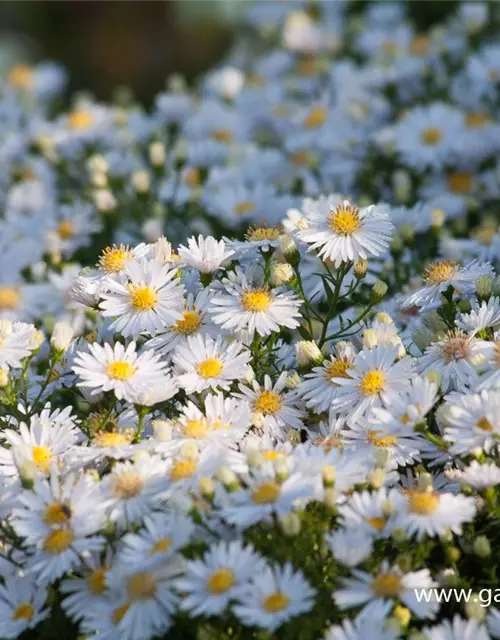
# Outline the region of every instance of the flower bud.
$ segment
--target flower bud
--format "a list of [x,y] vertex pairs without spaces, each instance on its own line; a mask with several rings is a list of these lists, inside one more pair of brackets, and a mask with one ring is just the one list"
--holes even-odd
[[226,487],[233,487],[238,485],[238,479],[236,475],[229,467],[225,466],[220,466],[215,473],[215,476],[217,480]]
[[415,238],[415,227],[409,224],[401,225],[398,230],[401,237],[403,241],[406,245],[412,245]]
[[465,604],[464,611],[467,618],[476,620],[481,623],[486,617],[487,613],[487,607],[484,607],[478,594],[475,592]]
[[366,329],[363,333],[363,347],[366,349],[373,349],[378,343],[378,335],[376,329]]
[[399,255],[403,252],[404,246],[403,242],[401,238],[398,234],[394,234],[392,238],[390,248],[393,255]]
[[393,610],[392,615],[402,628],[407,628],[409,624],[411,617],[411,613],[409,609],[398,604]]
[[360,258],[354,265],[353,269],[355,277],[359,280],[363,279],[365,276],[367,272],[368,266],[368,262],[365,258]]
[[411,193],[412,185],[411,177],[407,171],[402,169],[399,169],[393,172],[392,179],[392,183],[395,197],[396,201],[403,204],[409,202],[410,197]]
[[301,384],[302,380],[298,373],[296,372],[292,372],[292,373],[288,375],[285,381],[285,387],[290,390],[294,390],[295,389]]
[[108,213],[112,212],[116,209],[117,203],[116,199],[112,193],[109,189],[98,189],[94,191],[93,197],[96,207],[98,211],[104,213]]
[[247,462],[250,467],[259,467],[263,465],[265,461],[265,459],[261,451],[257,449],[253,449],[248,452],[246,456]]
[[324,358],[319,348],[314,341],[300,340],[295,345],[297,365],[304,367],[313,363],[320,364]]
[[487,300],[491,297],[492,291],[492,280],[486,276],[482,276],[476,280],[476,290],[479,300]]
[[0,388],[4,388],[8,385],[9,381],[9,371],[5,369],[1,368],[0,369]]
[[300,257],[296,242],[292,236],[288,234],[282,234],[278,237],[280,249],[287,260],[290,264],[295,265],[299,263]]
[[198,482],[198,488],[202,496],[208,499],[212,498],[215,492],[215,483],[211,478],[207,477],[201,477]]
[[372,290],[372,298],[376,301],[380,300],[384,297],[387,292],[388,288],[388,285],[382,281],[379,280],[373,285]]
[[339,498],[339,494],[337,490],[333,487],[329,487],[324,489],[323,501],[327,507],[334,508],[336,507]]
[[437,229],[441,229],[446,221],[446,215],[444,209],[436,209],[431,212],[431,224],[432,228]]
[[135,190],[139,193],[146,193],[149,191],[151,184],[151,176],[147,170],[137,170],[132,176],[132,184]]
[[491,554],[491,546],[487,537],[483,535],[477,537],[474,541],[473,546],[473,551],[476,556],[483,559],[489,557]]
[[171,441],[172,437],[172,424],[170,421],[161,419],[153,419],[151,422],[152,430],[153,428],[154,437],[161,442]]
[[107,173],[109,170],[109,165],[106,159],[102,155],[96,154],[90,157],[87,161],[87,168],[90,173],[97,173],[95,172]]
[[280,286],[287,283],[291,281],[294,275],[292,267],[289,263],[281,263],[273,262],[271,266],[270,273],[270,281],[273,286]]
[[433,483],[431,474],[430,474],[426,472],[423,472],[419,474],[418,479],[418,487],[420,491],[423,491],[432,490]]
[[387,312],[383,311],[376,313],[375,319],[379,322],[379,323],[389,325],[394,325],[394,322],[392,318]]
[[333,487],[335,483],[336,475],[336,471],[334,465],[325,465],[322,470],[323,485],[326,487]]
[[381,504],[381,510],[384,516],[388,517],[392,516],[395,512],[396,507],[393,501],[389,499],[385,499]]
[[251,422],[254,427],[259,430],[262,430],[264,427],[264,414],[260,412],[254,412],[251,417]]
[[45,340],[45,337],[43,333],[39,330],[37,330],[33,335],[33,344],[35,349],[39,349]]
[[156,167],[160,167],[164,165],[166,161],[166,152],[165,145],[161,142],[157,141],[152,143],[149,148],[149,156],[151,164]]
[[281,529],[284,535],[289,537],[296,536],[300,532],[301,528],[301,521],[299,516],[293,512],[283,514],[278,517],[278,521]]
[[367,479],[368,483],[373,489],[377,490],[381,488],[384,484],[386,475],[385,471],[381,468],[375,468],[367,474]]
[[51,346],[57,351],[65,352],[69,347],[73,339],[74,333],[73,329],[69,323],[65,322],[57,322],[54,327],[50,341]]
[[419,350],[423,353],[432,342],[433,340],[433,336],[432,332],[427,329],[423,327],[419,327],[412,335],[412,340]]

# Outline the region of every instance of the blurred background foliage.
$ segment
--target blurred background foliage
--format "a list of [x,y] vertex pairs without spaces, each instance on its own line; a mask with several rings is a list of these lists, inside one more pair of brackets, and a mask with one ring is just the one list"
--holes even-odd
[[[32,63],[47,59],[60,62],[68,69],[70,76],[69,91],[89,89],[101,100],[109,100],[117,88],[124,86],[130,87],[137,98],[147,104],[163,88],[168,74],[179,72],[192,81],[222,58],[230,45],[235,28],[250,0],[35,0],[29,1],[5,0],[0,3],[0,73],[16,62]],[[452,0],[408,0],[409,13],[421,29],[439,20],[453,10],[456,3]],[[353,0],[351,9],[356,10],[365,4],[365,0]]]

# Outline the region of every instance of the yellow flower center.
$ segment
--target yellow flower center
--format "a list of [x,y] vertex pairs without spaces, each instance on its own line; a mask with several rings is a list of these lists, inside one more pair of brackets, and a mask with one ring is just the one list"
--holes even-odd
[[20,306],[21,302],[21,295],[17,289],[10,287],[4,286],[0,286],[0,310],[5,311],[15,310]]
[[127,590],[131,600],[146,600],[155,596],[157,589],[157,580],[155,576],[148,572],[139,572],[128,579],[127,584]]
[[381,598],[397,598],[401,593],[403,589],[400,576],[393,573],[381,573],[371,583],[372,592],[377,596]]
[[168,538],[161,538],[154,543],[151,549],[151,555],[159,553],[165,553],[169,550],[171,546],[173,541],[171,538],[167,537]]
[[408,492],[408,503],[410,511],[415,514],[422,515],[430,515],[436,511],[440,502],[439,494],[431,491],[424,491],[417,489]]
[[107,375],[113,379],[121,381],[126,381],[130,379],[136,372],[137,368],[128,362],[124,361],[116,361],[111,363],[107,366],[106,371]]
[[458,329],[456,330],[447,332],[443,343],[441,347],[441,352],[444,359],[447,363],[464,359],[467,356],[471,341],[471,338]]
[[218,595],[227,592],[232,587],[235,582],[235,574],[230,569],[222,568],[213,573],[208,580],[206,588],[209,593]]
[[16,621],[17,620],[25,619],[25,620],[29,621],[33,618],[34,612],[34,608],[31,603],[25,602],[27,603],[22,603],[17,606],[12,615],[12,620]]
[[218,359],[214,358],[210,358],[203,361],[196,366],[196,370],[200,376],[205,379],[216,378],[220,375],[223,370],[224,366],[222,362]]
[[46,553],[53,555],[57,555],[62,553],[70,547],[74,539],[73,532],[69,529],[59,529],[50,533],[44,540],[43,548]]
[[182,427],[183,432],[186,438],[190,438],[197,439],[201,439],[206,437],[210,430],[206,421],[207,420],[188,420]]
[[394,55],[398,52],[399,48],[399,46],[397,42],[391,40],[387,40],[382,43],[382,44],[381,48],[383,53],[387,54],[388,55]]
[[424,145],[431,146],[438,144],[441,140],[443,136],[442,130],[437,127],[428,127],[422,131],[420,137],[421,141]]
[[233,139],[233,134],[227,129],[220,128],[212,130],[211,135],[212,139],[225,144],[229,144]]
[[233,211],[239,216],[242,216],[246,214],[252,213],[256,208],[256,204],[251,201],[244,201],[234,205]]
[[485,224],[479,227],[470,234],[474,240],[485,246],[490,246],[497,231],[497,228],[494,226],[489,224]]
[[279,484],[272,481],[263,483],[255,489],[252,495],[252,501],[257,504],[271,504],[276,502],[280,496],[281,492],[281,488]]
[[486,432],[491,432],[493,431],[493,427],[490,422],[486,417],[482,417],[476,422],[476,427]]
[[470,192],[472,188],[474,175],[470,172],[454,172],[447,177],[447,183],[449,188],[453,193],[462,194],[466,194]]
[[33,76],[33,70],[29,65],[20,64],[16,65],[9,70],[7,78],[9,83],[19,88],[27,88],[31,83]]
[[410,51],[413,55],[420,56],[426,55],[429,51],[430,45],[428,38],[421,34],[417,34],[414,38],[410,46]]
[[184,182],[188,187],[193,188],[198,188],[201,184],[201,178],[200,171],[195,168],[191,168],[186,171],[184,178]]
[[373,430],[367,429],[367,442],[377,447],[383,447],[381,448],[392,446],[397,442],[397,436],[384,436],[382,431]]
[[170,470],[170,477],[173,481],[177,481],[189,478],[193,476],[196,472],[198,468],[198,462],[194,459],[176,459],[173,464]]
[[113,610],[112,617],[112,621],[115,626],[117,626],[121,621],[127,612],[130,607],[130,603],[127,602]]
[[111,447],[116,447],[125,445],[129,445],[132,439],[131,434],[127,434],[118,432],[101,432],[96,434],[93,440],[92,444],[95,446],[104,448]]
[[307,116],[304,121],[304,127],[308,129],[312,129],[321,127],[326,121],[328,116],[328,110],[326,106],[320,105],[314,108]]
[[272,303],[272,297],[270,293],[263,289],[254,289],[256,290],[248,291],[242,295],[241,300],[242,305],[245,310],[257,313],[258,312],[262,312],[268,309]]
[[491,118],[489,114],[478,112],[473,112],[466,115],[466,126],[469,128],[480,128],[487,124],[491,122]]
[[86,582],[89,590],[93,595],[99,595],[103,594],[106,590],[106,567],[99,567],[88,575],[86,578]]
[[257,397],[254,403],[254,410],[261,413],[265,414],[269,414],[273,415],[279,412],[281,408],[283,403],[283,399],[281,395],[273,391],[265,390]]
[[277,240],[280,234],[280,230],[274,227],[264,227],[254,228],[250,227],[247,232],[245,236],[248,241]]
[[439,260],[425,268],[424,280],[426,284],[441,284],[447,281],[451,277],[454,272],[455,267],[455,263],[445,260]]
[[117,273],[123,270],[127,261],[133,257],[133,254],[129,247],[122,244],[119,246],[114,245],[111,247],[106,247],[99,258],[98,267],[109,273]]
[[372,527],[379,531],[383,530],[387,523],[387,518],[382,516],[378,517],[372,517],[367,519],[366,522]]
[[178,320],[173,327],[173,332],[184,335],[190,335],[196,332],[199,328],[201,324],[202,319],[200,314],[193,310],[184,310],[182,319]]
[[129,469],[131,470],[124,471],[118,474],[114,479],[112,490],[114,495],[122,499],[129,499],[138,495],[144,487],[144,480],[140,474],[134,469]]
[[130,286],[131,301],[134,311],[141,312],[151,310],[157,302],[158,297],[154,289],[148,286],[135,286],[137,287]]
[[410,420],[410,419],[407,413],[404,413],[400,418],[400,423],[406,425]]
[[299,60],[297,67],[297,73],[302,76],[313,76],[317,74],[319,69],[317,61],[315,58],[303,58]]
[[289,598],[284,593],[280,592],[275,593],[271,594],[264,599],[262,603],[262,607],[269,613],[275,613],[283,610],[287,608],[289,603]]
[[338,205],[335,209],[331,209],[328,215],[328,225],[336,234],[346,236],[351,235],[359,229],[361,225],[359,218],[359,212],[358,208],[348,203],[344,203],[346,204]]
[[68,117],[69,127],[74,130],[80,130],[89,128],[93,123],[94,119],[92,113],[87,110],[83,109],[77,109],[70,113]]
[[32,446],[32,453],[33,461],[37,467],[41,472],[46,473],[49,471],[52,458],[52,454],[51,450],[47,447],[41,446]]
[[54,525],[58,525],[65,524],[70,521],[71,515],[71,509],[67,505],[59,503],[52,503],[47,506],[45,510],[44,517],[44,522],[50,526]]
[[66,240],[72,238],[74,234],[74,226],[71,220],[65,220],[60,223],[57,228],[57,232],[61,239]]
[[336,359],[327,366],[326,375],[326,379],[329,380],[339,377],[342,378],[346,378],[351,377],[347,374],[347,370],[353,365],[350,361],[346,359]]
[[373,370],[366,373],[362,379],[359,385],[360,392],[364,395],[374,395],[380,393],[383,389],[385,384],[386,377],[383,371],[377,370]]

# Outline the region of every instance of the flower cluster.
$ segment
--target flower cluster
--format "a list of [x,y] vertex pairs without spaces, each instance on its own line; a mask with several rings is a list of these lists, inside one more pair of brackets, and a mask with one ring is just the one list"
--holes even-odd
[[[129,101],[108,106],[80,98],[67,112],[56,111],[66,77],[56,65],[15,66],[1,82],[0,387],[0,638],[143,640],[157,638],[325,640],[486,640],[500,637],[500,592],[484,607],[475,593],[498,587],[499,566],[493,553],[500,547],[500,277],[500,203],[500,59],[498,7],[479,2],[454,5],[446,21],[422,34],[409,19],[405,3],[266,2],[248,6],[245,32],[221,66],[207,75],[193,94],[175,77],[149,113]],[[422,589],[464,589],[474,596],[464,601],[418,597]]]

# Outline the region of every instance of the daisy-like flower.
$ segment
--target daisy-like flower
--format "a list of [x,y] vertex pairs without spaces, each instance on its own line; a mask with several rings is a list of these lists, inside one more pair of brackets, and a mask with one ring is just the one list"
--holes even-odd
[[500,298],[496,297],[492,297],[487,301],[482,301],[480,305],[474,301],[471,302],[472,307],[471,312],[460,314],[456,322],[457,326],[465,332],[472,332],[476,333],[484,329],[489,328],[496,329],[500,327]]
[[22,359],[31,355],[34,350],[39,346],[36,339],[36,329],[34,325],[21,322],[13,322],[7,319],[2,319],[0,322],[0,368],[6,369],[13,368],[20,368],[22,365]]
[[206,390],[220,388],[228,390],[234,380],[240,380],[248,377],[251,371],[249,364],[251,357],[250,351],[238,341],[227,342],[220,336],[215,340],[209,336],[196,335],[188,337],[186,345],[180,346],[175,353],[173,359],[178,383],[189,394]]
[[82,437],[71,414],[72,408],[67,406],[64,410],[57,409],[52,412],[49,404],[40,414],[32,416],[28,425],[22,422],[16,430],[10,429],[4,431],[3,435],[10,448],[0,448],[0,470],[3,475],[8,477],[17,476],[20,470],[26,465],[42,474],[47,474],[52,464],[59,464],[63,462],[63,458]]
[[479,447],[488,453],[498,445],[500,436],[500,391],[483,391],[479,394],[455,396],[444,405],[443,416],[445,423],[444,439],[451,444],[450,451],[454,455],[467,454]]
[[430,371],[437,371],[441,377],[441,388],[443,392],[454,390],[462,392],[466,392],[477,384],[479,380],[479,371],[484,368],[492,357],[494,348],[493,343],[477,338],[472,334],[466,334],[458,329],[446,333],[444,338],[433,343],[427,348],[423,356],[417,360],[417,369],[419,373],[424,374]]
[[10,577],[0,587],[0,633],[2,638],[9,639],[19,638],[27,629],[33,629],[50,614],[50,608],[44,608],[48,593],[45,585],[36,584],[31,577]]
[[422,632],[425,640],[490,640],[490,637],[485,626],[475,619],[462,619],[459,615],[455,615],[451,621],[447,619],[443,620],[440,624],[433,627],[423,627]]
[[220,268],[226,265],[229,259],[235,253],[227,247],[224,240],[218,241],[211,236],[205,238],[200,234],[197,241],[195,237],[188,238],[188,247],[180,245],[178,251],[180,258],[185,265],[195,268],[202,274],[212,274]]
[[301,302],[295,294],[280,287],[272,289],[248,282],[243,274],[241,283],[225,281],[225,292],[216,294],[212,301],[213,305],[210,310],[214,322],[224,329],[233,331],[247,330],[251,340],[256,331],[260,336],[266,336],[275,331],[279,331],[281,326],[294,330],[299,324]]
[[392,432],[398,430],[410,432],[414,426],[424,421],[425,417],[437,401],[437,394],[438,388],[436,384],[425,377],[421,377],[417,376],[412,379],[408,388],[396,394],[393,394],[388,408],[378,407],[374,407],[372,411],[371,419],[374,429],[377,429],[379,424],[385,430]]
[[445,260],[439,260],[426,267],[421,287],[400,297],[399,303],[402,308],[410,308],[416,306],[423,310],[436,306],[440,303],[441,296],[450,286],[463,297],[469,297],[475,292],[476,282],[481,276],[494,277],[493,267],[488,263],[480,263],[473,261],[461,266],[453,262]]
[[363,350],[357,355],[351,368],[346,371],[348,377],[340,377],[333,379],[339,386],[332,401],[331,411],[340,411],[348,415],[350,421],[355,421],[358,417],[368,414],[374,407],[389,403],[392,394],[399,392],[408,387],[412,366],[412,362],[407,356],[396,363],[398,351],[395,347],[377,346],[370,350]]
[[301,571],[294,571],[291,564],[287,563],[282,567],[267,567],[256,575],[250,584],[238,598],[238,603],[232,607],[233,612],[240,621],[247,625],[260,627],[272,632],[278,628],[285,622],[293,617],[309,611],[314,605],[315,590],[308,584]]
[[401,494],[396,490],[383,488],[375,492],[354,492],[345,503],[338,507],[343,526],[349,531],[358,531],[373,539],[387,538],[394,527],[395,514],[401,502]]
[[233,240],[224,239],[228,245],[234,252],[236,258],[255,256],[258,250],[265,253],[273,249],[277,249],[280,245],[280,237],[281,231],[279,227],[273,226],[254,226],[249,227],[245,235],[245,241]]
[[410,535],[415,535],[418,541],[426,535],[433,537],[441,535],[448,530],[460,535],[462,524],[473,521],[476,511],[474,499],[459,494],[455,495],[448,493],[439,493],[431,487],[423,488],[419,487],[406,491],[402,505],[397,514],[395,527],[402,528]]
[[496,486],[500,484],[500,468],[493,462],[481,464],[477,460],[473,460],[469,466],[462,470],[458,471],[458,479],[462,485],[470,487],[478,492],[483,491],[488,488]]
[[239,386],[241,392],[238,397],[247,400],[254,415],[254,421],[259,422],[266,431],[275,436],[279,436],[285,427],[299,429],[303,426],[302,418],[304,414],[298,407],[298,397],[295,392],[285,391],[285,383],[288,376],[284,370],[274,384],[268,374],[264,378],[263,388],[256,380],[252,380],[251,387],[244,385]]
[[337,561],[347,567],[354,567],[358,565],[369,556],[370,556],[373,550],[373,538],[365,530],[351,529],[337,529],[334,533],[327,535],[325,539],[331,552]]
[[434,618],[440,605],[437,601],[426,602],[423,598],[419,603],[416,594],[419,590],[432,588],[438,585],[432,578],[429,570],[425,569],[415,572],[403,573],[397,565],[392,567],[384,560],[378,572],[374,575],[356,569],[352,569],[353,578],[341,579],[343,587],[333,592],[333,597],[337,606],[343,610],[375,602],[382,605],[385,601],[400,602],[409,609],[419,618]]
[[[494,638],[500,638],[500,610],[494,607],[490,609],[487,619],[487,624],[489,629],[491,633]],[[477,638],[477,634],[474,634],[473,638]]]
[[117,280],[111,277],[107,278],[103,284],[107,291],[101,294],[102,300],[100,306],[103,316],[116,318],[109,327],[127,337],[132,336],[136,337],[142,332],[154,333],[182,318],[181,309],[183,288],[176,276],[177,270],[168,268],[160,259],[150,260],[142,259],[127,262],[125,269],[126,280]]
[[305,402],[307,407],[319,414],[328,410],[334,397],[338,385],[335,381],[335,378],[348,377],[347,371],[354,366],[354,359],[356,354],[353,346],[349,343],[338,343],[335,347],[334,354],[324,360],[321,366],[313,368],[311,372],[306,374],[297,391]]
[[211,546],[201,559],[196,559],[188,562],[184,575],[176,581],[175,586],[182,594],[181,608],[190,612],[194,615],[210,615],[221,614],[228,606],[230,602],[234,601],[254,576],[265,569],[264,559],[256,553],[251,545],[244,546],[241,540],[235,540],[230,542],[220,542]]
[[342,621],[342,625],[334,625],[328,631],[325,640],[366,640],[368,637],[371,640],[398,640],[399,634],[398,630],[387,625],[387,617],[392,607],[391,602],[387,602],[382,606],[366,606],[354,620],[346,619]]
[[303,205],[305,228],[298,232],[298,237],[311,246],[312,251],[318,249],[318,254],[323,260],[330,259],[336,267],[347,262],[355,262],[360,259],[384,254],[388,247],[394,225],[389,221],[388,207],[384,205],[370,205],[369,207],[359,208],[339,195],[335,194],[327,197],[322,196],[317,200],[305,199]]
[[[166,378],[166,364],[160,361],[160,357],[152,351],[146,351],[139,355],[136,351],[136,342],[131,342],[126,348],[120,343],[116,343],[113,347],[107,343],[101,346],[97,342],[88,346],[88,352],[76,353],[74,360],[73,371],[81,378],[77,385],[91,390],[92,395],[108,391],[113,391],[118,399],[125,399],[133,403],[139,390],[146,389],[158,382],[158,377]],[[172,381],[172,396],[175,388]]]

